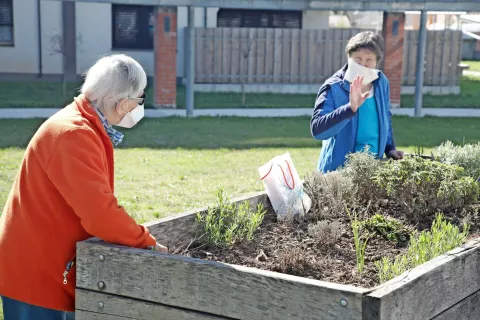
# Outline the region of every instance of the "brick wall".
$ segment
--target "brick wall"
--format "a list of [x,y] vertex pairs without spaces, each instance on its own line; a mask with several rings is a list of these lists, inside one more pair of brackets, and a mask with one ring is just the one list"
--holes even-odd
[[392,107],[400,107],[400,102],[402,79],[403,57],[404,33],[405,17],[405,13],[394,13],[384,12],[383,35],[385,42],[384,71],[390,83],[390,87],[391,95],[390,95]]
[[176,7],[161,7],[157,9],[157,22],[155,27],[154,70],[154,106],[158,108],[176,108],[176,67],[177,23],[177,14]]

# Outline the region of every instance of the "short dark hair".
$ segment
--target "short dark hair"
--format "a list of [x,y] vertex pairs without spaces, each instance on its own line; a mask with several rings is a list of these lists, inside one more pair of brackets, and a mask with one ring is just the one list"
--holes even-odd
[[384,47],[383,43],[384,41],[382,37],[378,34],[371,31],[365,31],[357,34],[351,38],[348,42],[346,46],[346,53],[348,57],[353,53],[361,49],[367,49],[371,51],[376,55],[378,62],[382,61],[384,54]]

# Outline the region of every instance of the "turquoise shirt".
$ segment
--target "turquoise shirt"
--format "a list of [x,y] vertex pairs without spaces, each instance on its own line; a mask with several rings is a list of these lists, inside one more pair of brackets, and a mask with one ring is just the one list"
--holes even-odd
[[355,147],[354,151],[357,152],[362,151],[367,144],[369,147],[369,151],[378,157],[379,147],[379,120],[377,106],[374,95],[373,94],[373,89],[370,96],[365,100],[363,104],[358,110],[358,124],[357,135],[355,143]]

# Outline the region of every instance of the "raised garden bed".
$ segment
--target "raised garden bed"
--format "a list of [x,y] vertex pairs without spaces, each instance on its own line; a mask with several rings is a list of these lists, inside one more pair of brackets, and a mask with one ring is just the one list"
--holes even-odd
[[[307,177],[301,187],[309,196],[309,209],[297,215],[289,208],[275,213],[266,193],[259,193],[231,203],[220,189],[216,205],[207,209],[183,214],[153,222],[147,225],[159,242],[168,246],[170,255],[112,245],[94,239],[77,244],[77,319],[239,319],[243,320],[262,319],[288,320],[293,319],[357,320],[480,319],[480,267],[479,208],[480,146],[446,144],[438,148],[439,158],[409,157],[401,161],[376,161],[367,152],[350,156],[345,168],[326,175],[315,173]],[[290,187],[293,196],[298,197],[301,191]]]
[[[77,243],[77,268],[76,319],[120,319],[124,318],[143,319],[274,319],[278,320],[305,319],[339,319],[343,320],[358,319],[399,319],[480,319],[480,240],[473,239],[466,244],[413,269],[383,284],[374,287],[345,285],[248,267],[228,264],[174,254],[164,254],[112,245],[96,240]],[[196,212],[191,212],[149,223],[148,227],[161,243],[167,244],[170,248],[189,245],[196,234]],[[271,211],[266,194],[260,193],[237,201],[247,200],[253,205],[262,203]]]

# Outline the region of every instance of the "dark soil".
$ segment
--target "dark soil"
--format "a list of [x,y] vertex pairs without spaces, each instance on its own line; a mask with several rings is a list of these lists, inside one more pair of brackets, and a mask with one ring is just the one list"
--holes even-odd
[[[331,245],[322,245],[315,241],[313,237],[309,235],[308,230],[309,221],[279,222],[270,207],[261,226],[256,232],[252,241],[246,241],[236,244],[230,249],[197,243],[192,243],[188,249],[177,253],[191,257],[279,272],[319,280],[368,288],[378,285],[379,281],[374,263],[384,257],[394,257],[405,251],[408,243],[401,243],[397,244],[379,235],[372,235],[367,243],[364,270],[360,275],[356,268],[356,258],[352,228],[348,217],[333,219],[341,224],[342,233],[338,241]],[[412,226],[401,212],[400,207],[392,202],[383,206],[384,211],[391,212],[390,216],[395,217],[407,225]],[[478,233],[480,222],[477,215],[468,221],[471,225],[471,237],[477,237],[472,233]],[[447,219],[458,225],[462,225],[462,221],[456,213],[446,214]],[[419,231],[430,228],[432,221],[414,224],[414,228]],[[480,205],[475,205],[478,211]]]
[[296,221],[288,223],[277,222],[275,214],[269,210],[260,228],[256,232],[252,241],[247,241],[237,244],[231,249],[218,248],[203,245],[196,247],[192,245],[189,250],[182,253],[187,256],[233,264],[247,266],[325,281],[337,283],[354,285],[369,288],[378,284],[378,279],[374,262],[385,256],[394,256],[406,249],[395,245],[392,241],[388,241],[379,236],[375,236],[369,240],[367,245],[364,271],[359,275],[356,270],[356,257],[352,231],[349,220],[343,219],[337,219],[341,223],[343,233],[338,241],[333,245],[319,245],[308,233],[308,222],[300,222]]

